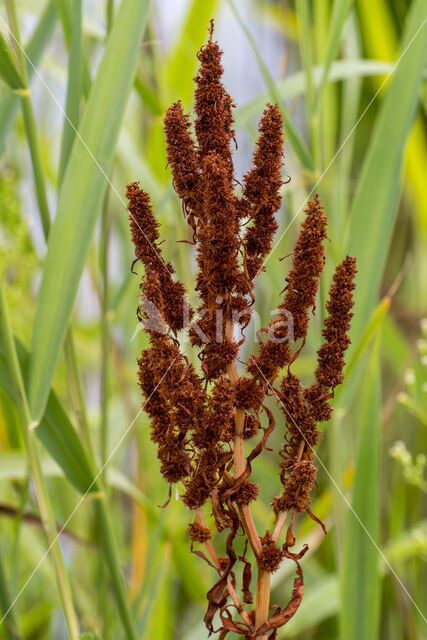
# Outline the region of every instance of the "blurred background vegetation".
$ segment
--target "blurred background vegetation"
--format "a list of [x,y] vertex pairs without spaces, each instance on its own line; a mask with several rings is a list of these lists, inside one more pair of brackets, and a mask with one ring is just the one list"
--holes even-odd
[[[136,383],[136,359],[145,342],[137,328],[138,277],[130,273],[132,252],[123,197],[126,183],[136,179],[153,196],[166,254],[190,289],[195,265],[187,244],[176,242],[191,239],[166,167],[162,117],[169,104],[179,98],[190,111],[197,51],[206,39],[209,19],[215,17],[216,35],[224,51],[225,83],[236,104],[236,165],[239,179],[249,167],[260,114],[266,101],[279,102],[286,123],[285,184],[277,244],[257,284],[257,309],[263,327],[278,303],[289,262],[278,260],[291,251],[307,196],[318,190],[330,220],[326,269],[310,336],[296,371],[308,382],[314,367],[331,268],[349,251],[358,257],[359,274],[353,330],[345,383],[336,395],[334,418],[326,427],[318,452],[320,472],[312,510],[328,524],[328,537],[305,516],[297,520],[297,541],[311,546],[304,562],[306,589],[302,607],[277,638],[418,640],[426,637],[427,535],[425,454],[427,439],[427,211],[425,190],[427,178],[427,6],[422,0],[190,0],[52,1],[8,0],[1,6],[0,161],[0,272],[8,319],[2,310],[0,371],[0,638],[67,638],[74,616],[84,637],[201,640],[208,636],[201,621],[214,572],[190,552],[185,530],[191,515],[174,496],[166,510],[157,508],[167,499]],[[279,489],[277,452],[258,458],[254,471],[262,492],[253,514],[261,530],[272,526],[269,502]],[[51,520],[61,529],[62,568],[52,562],[40,518],[40,495],[51,501]],[[290,597],[293,568],[285,564],[273,578],[273,603],[282,604]],[[255,347],[255,322],[249,326],[243,361]],[[280,413],[273,443],[276,452],[283,436],[283,420]],[[70,591],[58,589],[55,576],[68,576]],[[47,484],[33,482],[38,463]],[[94,477],[106,460],[101,482]],[[46,251],[50,217],[55,219]],[[26,436],[29,421],[39,425]],[[19,385],[19,372],[25,380],[26,391]],[[67,601],[73,611],[64,617]]]

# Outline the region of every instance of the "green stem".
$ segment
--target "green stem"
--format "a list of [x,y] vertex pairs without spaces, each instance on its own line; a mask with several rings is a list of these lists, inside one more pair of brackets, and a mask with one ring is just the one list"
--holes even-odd
[[108,257],[108,248],[110,229],[110,223],[108,207],[108,195],[109,191],[107,189],[102,213],[101,226],[100,259],[100,264],[102,283],[101,314],[101,365],[100,386],[101,408],[100,433],[100,445],[101,463],[103,464],[107,458],[108,450],[108,384],[109,362],[109,348],[110,344],[109,335],[109,294]]
[[31,100],[29,95],[25,95],[21,97],[21,105],[24,121],[25,130],[31,157],[35,186],[37,200],[41,217],[44,235],[47,237],[50,226],[50,218],[41,160],[37,138],[36,125]]
[[[108,319],[109,307],[109,296],[108,257],[108,247],[110,231],[110,219],[108,205],[109,189],[107,188],[104,199],[104,203],[102,211],[101,224],[100,253],[101,289],[101,364],[100,387],[101,410],[100,425],[100,448],[101,464],[105,463],[108,453],[108,381],[109,359],[109,348],[110,344],[109,335],[109,323]],[[107,38],[111,29],[114,17],[114,0],[108,0],[106,8]]]
[[74,0],[74,7],[72,19],[72,24],[71,41],[69,59],[69,72],[64,123],[59,168],[59,183],[61,184],[68,161],[75,135],[75,131],[78,126],[80,115],[81,84],[81,70],[82,44],[81,40],[82,24],[82,0]]
[[41,521],[45,532],[54,564],[59,591],[69,633],[71,640],[79,640],[80,635],[78,622],[71,595],[71,591],[63,558],[58,539],[55,521],[44,477],[42,473],[35,434],[36,424],[32,424],[21,370],[9,321],[6,304],[2,288],[0,286],[0,334],[15,393],[15,400],[19,415],[23,438],[27,452],[28,458],[40,512]]
[[[37,198],[44,235],[47,242],[51,224],[51,220],[47,199],[46,186],[42,166],[36,126],[30,95],[24,95],[21,99],[26,134],[30,151]],[[71,330],[69,328],[65,341],[65,353],[68,370],[70,374],[70,383],[75,392],[71,394],[75,401],[74,406],[75,412],[85,437],[89,453],[91,453],[89,430],[81,382],[76,359],[74,342]],[[28,78],[26,70],[26,62],[24,52],[20,46],[19,25],[13,0],[7,0],[9,14],[11,22],[10,27],[15,39],[16,49],[21,66],[22,75],[28,89]],[[64,138],[62,143],[60,169],[59,175],[61,181],[71,149],[74,130],[67,122],[64,131]],[[78,102],[70,99],[70,89],[67,94],[67,115],[72,124],[76,127],[78,123]],[[80,56],[80,37],[75,36],[75,31],[79,32],[79,21],[82,17],[79,12],[73,30],[72,45]],[[76,76],[79,76],[79,65],[73,65],[73,77],[70,83],[74,87],[77,83]],[[76,0],[76,5],[78,9],[82,0]]]
[[88,417],[87,416],[86,406],[78,364],[73,336],[71,330],[69,330],[64,344],[64,350],[67,367],[69,374],[69,381],[71,396],[71,400],[76,417],[82,434],[84,439],[90,463],[95,469],[95,457],[92,444]]
[[[126,631],[128,640],[136,640],[136,634],[127,601],[122,578],[119,567],[119,561],[112,523],[107,510],[105,499],[101,498],[97,503],[97,510],[101,518],[101,527],[104,544],[104,557],[109,568],[123,625]],[[23,117],[29,142],[31,137],[30,149],[39,207],[44,233],[47,240],[50,227],[50,217],[47,203],[45,182],[41,163],[35,123],[30,96],[25,96],[27,103],[25,107],[28,118]],[[66,348],[67,366],[76,394],[79,414],[83,431],[86,435],[89,458],[95,470],[95,462],[86,413],[84,399],[71,331],[69,328],[65,340]],[[11,19],[11,29],[15,36],[22,68],[25,68],[25,57],[20,47],[19,26],[17,21],[14,0],[7,0],[9,12]],[[63,158],[63,170],[65,171],[67,156],[71,150],[71,144],[67,144]],[[30,465],[33,475],[37,468],[35,459],[30,459]],[[32,445],[31,450],[35,450],[36,444],[31,431],[29,431],[30,441]],[[43,496],[43,478],[40,474],[39,490]],[[66,583],[61,579],[60,588],[66,589]],[[55,565],[61,571],[61,566],[56,559]],[[39,503],[43,523],[45,519],[42,514],[42,507]],[[49,510],[44,509],[45,516],[49,516]],[[56,529],[50,526],[50,530],[56,534]],[[28,85],[26,71],[23,76]],[[28,406],[25,398],[26,411],[28,411]],[[71,639],[79,638],[79,633]],[[28,418],[24,424],[29,424]],[[77,25],[77,19],[73,24]]]
[[26,469],[26,476],[24,482],[20,488],[20,497],[16,516],[14,522],[14,530],[12,555],[14,571],[12,577],[11,583],[14,591],[18,590],[19,574],[20,541],[21,526],[23,521],[23,516],[25,507],[28,497],[30,477],[30,471],[27,460]]
[[107,33],[109,34],[111,30],[112,25],[114,16],[114,0],[107,0],[106,14],[107,22]]
[[95,507],[97,515],[97,520],[100,525],[100,529],[102,534],[102,543],[104,551],[104,556],[107,562],[111,575],[112,581],[115,586],[117,604],[119,609],[120,616],[127,635],[128,640],[137,640],[137,636],[131,616],[123,583],[123,579],[119,569],[119,560],[117,550],[117,545],[114,537],[113,528],[109,512],[106,506],[105,500],[101,499],[95,501]]
[[13,35],[14,50],[20,64],[22,77],[28,92],[21,96],[21,104],[26,134],[32,162],[35,185],[36,195],[42,221],[43,231],[46,237],[48,233],[50,225],[50,217],[40,153],[37,137],[37,129],[28,85],[27,63],[24,51],[20,43],[20,35],[14,0],[6,0],[7,9],[10,21],[10,28]]
[[318,170],[318,117],[315,108],[315,90],[313,78],[313,58],[312,35],[310,13],[310,9],[307,0],[297,0],[296,5],[301,26],[301,49],[303,68],[305,69],[307,92],[307,108],[314,170]]
[[1,549],[0,554],[0,604],[2,615],[6,616],[4,621],[5,637],[9,640],[15,640],[21,637],[18,624],[12,604],[9,588],[9,582],[6,573],[3,561],[3,549]]

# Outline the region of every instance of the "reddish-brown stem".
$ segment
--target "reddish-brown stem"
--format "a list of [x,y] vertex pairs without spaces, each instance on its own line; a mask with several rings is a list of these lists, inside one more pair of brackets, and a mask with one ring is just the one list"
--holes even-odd
[[[251,622],[248,613],[244,609],[230,580],[231,579],[227,579],[227,588],[230,596],[240,615],[244,622],[250,626]],[[206,549],[217,568],[221,574],[219,559],[209,540],[204,543]],[[202,515],[199,508],[196,511],[197,520],[202,527],[205,527]]]
[[[256,603],[256,627],[258,628],[268,620],[270,597],[270,575],[266,572],[258,568],[257,580]],[[244,472],[246,464],[244,450],[244,428],[245,412],[241,409],[236,409],[235,414],[234,457],[234,471],[236,479]],[[256,557],[262,552],[262,545],[249,506],[243,504],[239,509],[243,525],[250,544]],[[238,383],[239,379],[234,360],[227,369],[228,376],[233,384]],[[229,321],[226,328],[227,337],[231,340],[233,332],[233,324]],[[259,636],[260,640],[268,636]]]
[[[268,621],[270,601],[270,573],[258,567],[256,597],[255,627],[258,629],[263,624]],[[267,640],[267,634],[257,635],[256,640]]]
[[[270,578],[270,574],[260,569],[259,568],[257,579],[256,612],[256,618],[255,625],[257,629],[268,620],[269,610]],[[287,518],[288,510],[281,513],[272,535],[272,538],[276,543]],[[297,461],[301,460],[304,450],[305,444],[304,440],[301,440],[297,457]],[[256,637],[260,640],[267,640],[267,634]]]
[[[246,464],[244,449],[244,440],[243,436],[245,415],[244,410],[236,409],[235,414],[234,456],[234,468],[235,478],[239,477],[244,472]],[[260,539],[249,506],[243,504],[239,509],[245,531],[255,556],[259,555],[262,549]],[[233,384],[237,383],[239,378],[234,361],[227,368],[228,376]],[[227,336],[232,335],[232,323],[227,323]]]
[[277,542],[278,539],[282,529],[285,523],[288,513],[288,511],[283,511],[278,519],[274,530],[272,536],[271,536],[273,541]]

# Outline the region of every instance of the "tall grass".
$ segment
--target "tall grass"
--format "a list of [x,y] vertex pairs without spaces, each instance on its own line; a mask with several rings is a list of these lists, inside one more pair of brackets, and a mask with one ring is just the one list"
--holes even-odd
[[[215,17],[230,81],[259,88],[236,108],[240,164],[248,166],[256,129],[255,117],[267,100],[279,103],[286,125],[286,171],[293,180],[284,188],[285,202],[275,249],[258,286],[258,310],[264,327],[284,285],[283,257],[294,244],[297,218],[311,190],[319,191],[329,217],[329,265],[337,262],[349,251],[358,257],[358,282],[351,348],[344,387],[335,396],[336,411],[319,448],[320,472],[313,510],[329,525],[326,539],[308,522],[299,524],[297,540],[311,544],[305,563],[306,598],[296,616],[277,637],[423,639],[426,629],[424,588],[427,536],[422,461],[415,467],[416,456],[426,450],[426,354],[421,328],[427,300],[425,291],[427,218],[424,189],[427,164],[425,73],[427,58],[427,10],[422,0],[399,2],[373,0],[282,3],[228,0],[188,1],[182,22],[176,22],[167,48],[161,3],[137,0],[99,3],[92,9],[80,0],[51,0],[35,10],[34,3],[7,1],[1,13],[0,84],[0,219],[2,300],[0,330],[0,594],[0,638],[77,638],[87,630],[101,638],[151,638],[195,640],[207,637],[200,621],[212,575],[190,552],[185,533],[188,517],[178,500],[159,510],[167,498],[135,384],[136,358],[145,340],[136,330],[134,311],[138,280],[129,273],[131,250],[123,201],[124,184],[138,178],[153,197],[166,242],[163,249],[186,285],[192,281],[193,268],[180,241],[189,238],[166,168],[161,116],[172,101],[180,97],[189,108],[196,51],[205,40],[209,19]],[[254,466],[264,503],[276,490],[277,460],[273,454]],[[315,332],[295,370],[303,378],[312,370],[320,337],[320,322],[314,319]],[[293,575],[286,565],[272,579],[272,603],[287,599]],[[253,515],[261,530],[272,526],[270,512],[259,506]],[[315,312],[321,319],[328,277]],[[271,39],[276,55],[267,57]]]

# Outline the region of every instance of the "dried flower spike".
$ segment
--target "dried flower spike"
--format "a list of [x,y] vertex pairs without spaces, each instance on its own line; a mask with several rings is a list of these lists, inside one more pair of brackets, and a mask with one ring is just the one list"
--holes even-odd
[[[278,105],[267,105],[260,122],[252,168],[245,174],[241,196],[236,193],[231,146],[234,137],[232,100],[222,83],[221,51],[213,39],[213,23],[208,41],[198,54],[200,65],[195,81],[195,130],[178,100],[168,109],[164,122],[168,159],[175,189],[192,232],[197,258],[197,272],[194,288],[200,298],[195,315],[189,308],[183,285],[175,279],[172,265],[165,261],[160,250],[159,229],[148,195],[134,182],[127,186],[131,233],[137,259],[144,264],[138,317],[150,341],[138,360],[138,376],[163,477],[169,485],[178,484],[183,504],[194,513],[187,531],[192,550],[217,570],[216,581],[207,594],[208,606],[204,620],[209,632],[214,632],[214,619],[220,620],[220,639],[232,632],[250,640],[276,637],[276,631],[296,613],[305,589],[300,561],[306,550],[290,552],[296,543],[293,527],[296,515],[305,511],[320,523],[309,507],[317,472],[313,450],[320,437],[317,422],[330,417],[329,397],[341,380],[350,323],[355,270],[355,258],[347,257],[336,269],[327,306],[328,312],[313,385],[305,389],[290,368],[304,346],[325,257],[326,217],[317,194],[308,205],[295,247],[291,272],[283,278],[284,296],[277,315],[261,333],[264,338],[257,351],[249,357],[245,375],[238,375],[239,344],[235,331],[238,326],[243,333],[254,301],[253,282],[271,248],[281,202],[283,135],[281,114]],[[259,497],[259,485],[250,478],[257,459],[268,447],[268,439],[277,424],[266,397],[274,395],[279,402],[286,427],[280,458],[281,495],[270,498],[277,521],[274,531],[257,532],[250,507]],[[270,607],[270,574],[277,570],[285,556],[295,562],[297,573],[290,602],[282,607]],[[203,523],[202,508],[210,511],[216,530],[225,534],[222,555],[217,555],[214,531]],[[181,348],[179,339],[185,329],[201,363],[197,369]],[[256,601],[251,592],[252,566],[257,572]],[[236,552],[236,536],[245,535],[244,551]],[[289,512],[286,538],[279,542]],[[205,545],[205,551],[192,549],[196,543]],[[241,602],[236,578],[241,575]]]

